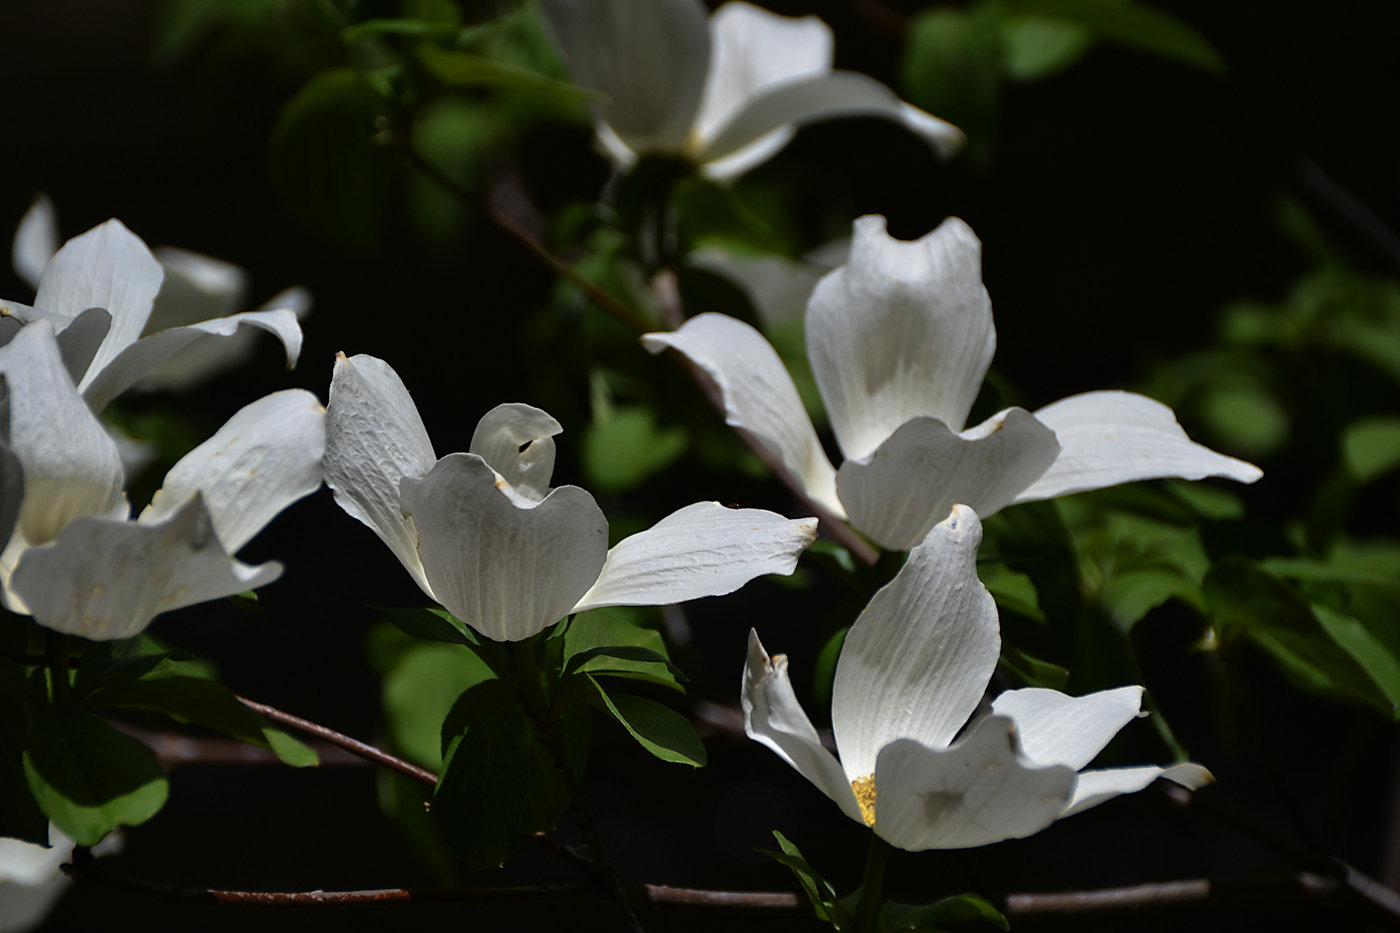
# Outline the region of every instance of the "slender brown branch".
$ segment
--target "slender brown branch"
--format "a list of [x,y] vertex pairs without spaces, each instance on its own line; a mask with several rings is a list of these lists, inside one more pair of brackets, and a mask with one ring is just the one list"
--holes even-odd
[[367,760],[399,772],[429,786],[437,786],[437,776],[433,772],[391,755],[377,748],[316,723],[239,696],[238,700],[249,708],[272,721],[317,738]]
[[[167,770],[192,765],[283,766],[282,760],[271,750],[233,739],[199,736],[188,736],[173,732],[144,729],[125,722],[117,722],[115,727],[139,740],[155,753],[163,768]],[[361,766],[368,767],[371,762],[340,747],[321,741],[311,741],[310,745],[316,753],[321,765],[347,767]]]
[[639,335],[653,330],[654,326],[639,313],[587,279],[561,258],[550,251],[535,233],[509,213],[490,201],[483,199],[448,175],[437,166],[419,153],[405,140],[399,147],[409,164],[457,199],[479,210],[499,228],[508,234],[557,275],[566,280],[599,308]]
[[1333,214],[1352,228],[1392,265],[1400,269],[1400,237],[1375,213],[1332,176],[1308,158],[1299,158],[1295,168],[1295,176],[1299,185],[1317,200],[1324,204]]

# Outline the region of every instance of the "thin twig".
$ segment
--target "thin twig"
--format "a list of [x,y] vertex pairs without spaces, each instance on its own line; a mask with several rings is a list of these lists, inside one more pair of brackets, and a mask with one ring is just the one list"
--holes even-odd
[[[155,753],[163,768],[167,770],[192,765],[283,766],[282,760],[271,750],[233,739],[201,736],[188,736],[173,732],[144,729],[124,722],[116,722],[116,728],[142,742]],[[323,741],[312,741],[309,745],[313,748],[322,766],[368,767],[371,762],[342,748]]]
[[339,747],[359,757],[399,772],[429,786],[436,786],[438,778],[435,773],[389,754],[377,748],[321,725],[240,696],[238,700],[246,706],[268,719]]
[[548,249],[534,233],[512,215],[488,200],[484,200],[452,178],[406,143],[399,147],[409,163],[441,188],[461,201],[479,210],[499,228],[525,247],[539,260],[577,289],[602,310],[639,335],[653,330],[654,326],[635,310],[581,275],[566,262]]
[[1391,264],[1400,269],[1400,237],[1375,213],[1332,176],[1308,158],[1299,158],[1295,168],[1295,177],[1302,188],[1328,207],[1334,215],[1346,223],[1360,235]]

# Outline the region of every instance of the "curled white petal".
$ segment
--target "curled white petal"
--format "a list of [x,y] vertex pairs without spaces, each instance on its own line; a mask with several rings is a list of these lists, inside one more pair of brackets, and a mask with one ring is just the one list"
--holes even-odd
[[906,422],[921,415],[939,419],[956,431],[962,428],[996,348],[990,301],[980,277],[980,243],[963,221],[951,218],[917,242],[889,238],[882,217],[868,216],[856,221],[850,260],[820,281],[809,303],[806,322],[809,357],[837,439],[846,458],[863,459]]
[[1120,391],[1096,391],[1068,397],[1036,411],[1035,417],[1056,432],[1062,451],[1053,465],[1029,488],[1019,495],[1016,501],[1033,501],[1145,479],[1173,477],[1194,480],[1216,475],[1251,484],[1263,475],[1255,465],[1223,455],[1190,440],[1168,406],[1142,395]]
[[677,350],[702,369],[717,385],[723,397],[726,423],[750,433],[788,470],[810,497],[839,516],[845,514],[836,495],[835,471],[822,448],[791,377],[773,348],[759,332],[744,322],[717,313],[705,313],[690,319],[676,332],[644,334],[642,345],[654,353],[668,347]]
[[1124,726],[1139,716],[1143,687],[1128,686],[1073,698],[1052,689],[1028,688],[1007,691],[997,696],[992,705],[993,712],[1012,719],[1017,728],[1023,754],[1040,765],[1061,764],[1078,770],[1088,765]]
[[932,749],[946,746],[976,708],[998,659],[1000,643],[996,605],[976,575],[975,558],[982,536],[981,524],[973,510],[959,505],[909,555],[908,560],[891,582],[877,592],[850,630],[838,660],[833,691],[832,723],[840,756],[847,773],[857,776],[873,774],[880,748],[898,739],[911,739]]
[[533,501],[539,501],[547,495],[555,461],[556,451],[553,436],[562,432],[562,426],[551,416],[540,409],[520,403],[506,403],[495,407],[480,419],[471,440],[469,451],[481,457],[517,492]]
[[1071,816],[1121,795],[1139,792],[1159,778],[1168,779],[1192,791],[1215,780],[1207,769],[1193,762],[1184,762],[1170,767],[1146,766],[1082,771],[1074,795],[1061,816]]
[[792,520],[765,510],[728,508],[716,502],[700,502],[679,509],[645,531],[627,537],[611,549],[595,583],[574,608],[575,612],[608,605],[662,605],[733,592],[754,578],[766,574],[791,574],[802,551],[816,539],[817,521],[812,518]]
[[1002,411],[977,427],[957,434],[936,418],[920,417],[905,423],[864,460],[845,460],[837,474],[838,493],[852,524],[887,549],[905,550],[915,545],[958,502],[969,506],[985,518],[1008,504],[1048,468],[1060,451],[1054,433],[1025,411],[1015,408]]
[[771,749],[836,803],[847,816],[859,822],[863,821],[850,781],[842,767],[822,745],[819,737],[796,697],[788,677],[786,655],[769,658],[755,632],[751,630],[741,693],[741,706],[744,713],[746,735]]
[[322,477],[321,462],[325,447],[325,411],[312,393],[302,390],[285,390],[267,396],[241,409],[214,435],[175,464],[139,520],[143,522],[158,521],[178,508],[196,491],[201,492],[220,540],[229,553],[235,553],[285,507],[319,489]]
[[32,288],[37,290],[44,268],[60,246],[56,213],[51,199],[45,194],[39,192],[17,226],[12,245],[12,264],[18,276]]

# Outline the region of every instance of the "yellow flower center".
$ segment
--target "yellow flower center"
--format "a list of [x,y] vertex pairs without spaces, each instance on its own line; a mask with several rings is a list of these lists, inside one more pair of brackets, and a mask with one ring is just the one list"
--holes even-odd
[[875,814],[876,790],[874,774],[852,780],[851,786],[857,801],[864,822],[870,827],[875,827]]

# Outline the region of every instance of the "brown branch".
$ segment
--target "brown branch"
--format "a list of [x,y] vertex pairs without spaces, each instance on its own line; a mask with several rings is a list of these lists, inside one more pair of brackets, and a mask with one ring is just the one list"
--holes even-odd
[[[171,770],[178,767],[192,765],[283,766],[282,760],[271,750],[233,739],[189,736],[171,732],[145,729],[125,722],[113,723],[123,732],[139,740],[154,752],[164,769]],[[308,743],[316,753],[321,765],[346,767],[369,766],[369,761],[342,748],[322,741],[313,741]]]
[[268,719],[324,741],[356,756],[399,772],[429,786],[437,786],[437,776],[433,772],[396,757],[372,746],[321,725],[239,696],[238,700],[249,708]]
[[1307,158],[1300,158],[1295,167],[1295,179],[1303,189],[1327,207],[1334,215],[1352,228],[1392,265],[1400,269],[1400,237],[1374,212],[1331,175]]

